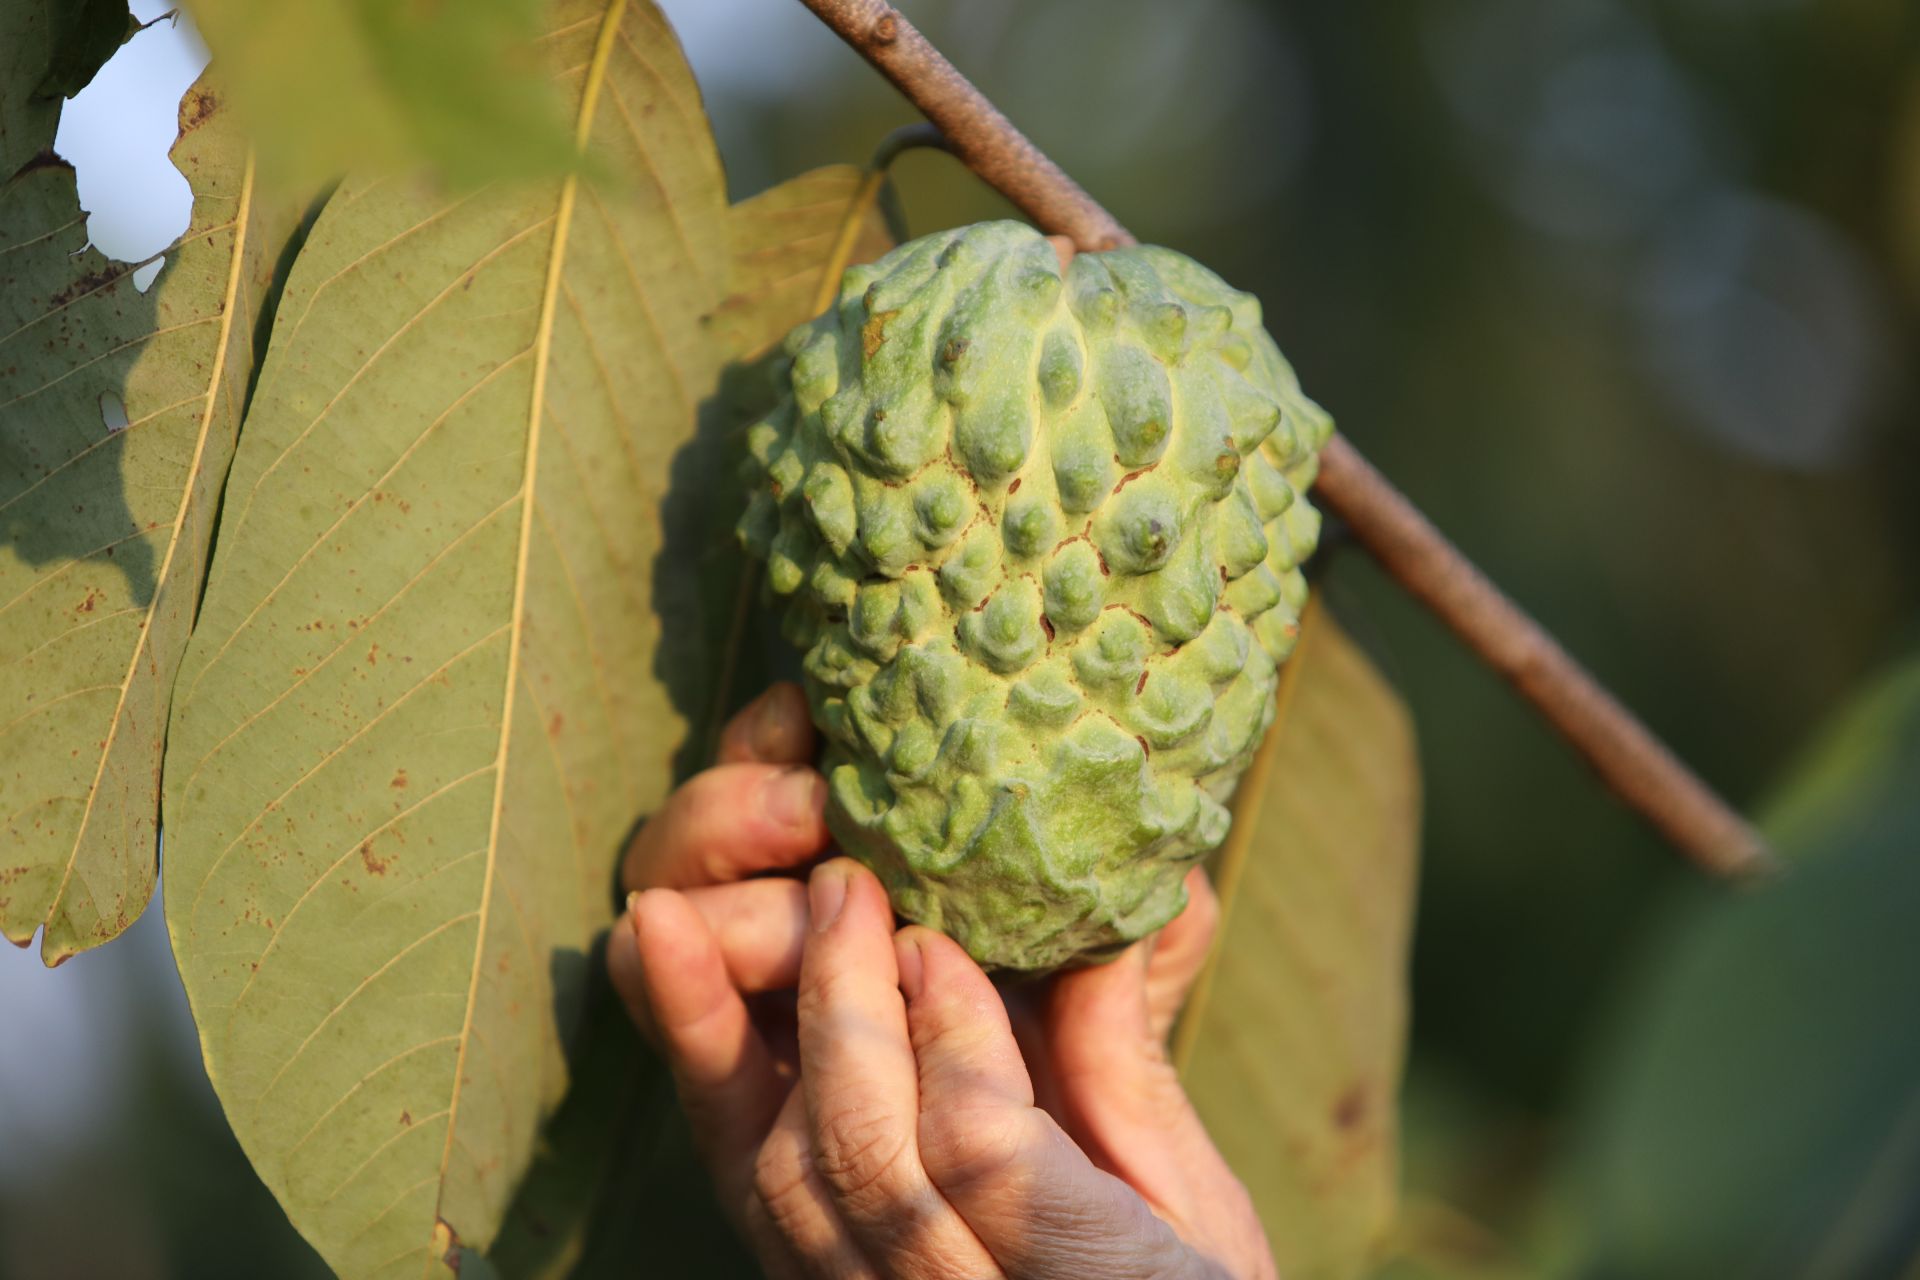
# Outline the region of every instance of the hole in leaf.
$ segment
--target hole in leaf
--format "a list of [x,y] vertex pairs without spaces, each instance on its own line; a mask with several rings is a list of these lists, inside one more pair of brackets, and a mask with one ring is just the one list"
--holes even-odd
[[161,256],[137,268],[131,275],[131,281],[137,291],[144,294],[159,274],[166,261],[165,257]]
[[[192,24],[182,15],[142,29],[117,51],[78,95],[63,104],[54,149],[74,166],[81,206],[89,214],[88,231],[93,246],[108,257],[125,263],[143,263],[171,245],[188,228],[192,203],[191,188],[167,155],[176,137],[179,101],[207,62],[207,52]],[[138,0],[130,6],[138,19],[151,22],[170,10],[165,0]]]
[[120,395],[110,390],[103,393],[100,398],[100,407],[103,421],[109,432],[116,432],[124,429],[130,424],[124,401]]

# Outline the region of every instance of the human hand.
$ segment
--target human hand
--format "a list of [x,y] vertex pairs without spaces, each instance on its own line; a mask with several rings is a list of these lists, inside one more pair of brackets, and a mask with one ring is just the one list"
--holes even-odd
[[[617,985],[666,1054],[724,1201],[775,1276],[1271,1276],[1272,1266],[1250,1205],[1194,1118],[1162,1049],[1166,1030],[1207,950],[1213,901],[1202,877],[1193,882],[1194,906],[1150,948],[1144,944],[1115,962],[1014,992],[1020,1046],[1001,995],[957,945],[926,929],[892,930],[892,915],[877,879],[843,858],[815,871],[811,914],[797,881],[760,879],[724,885],[725,876],[796,865],[825,845],[824,830],[767,832],[758,788],[779,777],[769,760],[803,758],[811,743],[798,691],[775,690],[742,719],[801,728],[757,735],[730,726],[722,766],[687,784],[637,840],[628,883],[682,886],[639,893],[608,954]],[[799,983],[797,1039],[776,1012],[748,1009],[752,993]]]

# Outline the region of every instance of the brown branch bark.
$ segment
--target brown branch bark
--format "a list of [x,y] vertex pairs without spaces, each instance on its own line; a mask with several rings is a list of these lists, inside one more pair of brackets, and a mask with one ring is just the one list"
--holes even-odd
[[[1723,875],[1761,870],[1772,861],[1763,842],[1747,822],[1683,764],[1548,634],[1495,586],[1343,437],[1335,435],[1324,452],[1315,491],[1327,509],[1341,517],[1390,575],[1521,693],[1564,736],[1614,792],[1701,866]],[[1026,138],[893,7],[879,0],[801,0],[893,84],[945,135],[949,149],[1044,231],[1069,237],[1085,252],[1136,243],[1124,227]]]
[[1346,440],[1336,434],[1323,452],[1315,494],[1347,522],[1355,537],[1404,588],[1448,625],[1478,656],[1514,686],[1588,762],[1611,789],[1684,852],[1715,873],[1732,874],[1761,869],[1770,859],[1760,836],[1605,689],[1539,625],[1483,575],[1437,528]]

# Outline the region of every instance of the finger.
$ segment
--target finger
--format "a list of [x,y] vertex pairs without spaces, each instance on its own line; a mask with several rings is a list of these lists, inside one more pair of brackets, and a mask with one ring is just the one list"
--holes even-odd
[[758,1153],[746,1216],[747,1233],[759,1246],[762,1254],[783,1252],[797,1261],[801,1275],[851,1280],[880,1280],[878,1274],[853,1240],[814,1161],[806,1101],[801,1088],[792,1089]]
[[645,982],[632,915],[632,901],[630,896],[628,909],[616,922],[609,936],[606,959],[610,980],[643,1037],[658,1050],[660,1044],[658,1030],[647,998]]
[[823,818],[827,784],[818,773],[805,767],[743,764],[718,765],[697,775],[673,792],[662,809],[639,830],[629,847],[622,867],[626,889],[681,888],[732,882],[763,872],[793,868],[817,856],[830,839]]
[[[682,891],[706,923],[718,946],[731,984],[745,996],[790,989],[797,983],[801,950],[807,928],[806,889],[799,881],[783,878],[769,878]],[[643,1035],[658,1047],[659,1039],[642,978],[642,968],[630,914],[621,918],[610,937],[607,955],[610,977]]]
[[924,1168],[1007,1275],[1095,1275],[1123,1280],[1180,1274],[1189,1254],[1172,1230],[1124,1183],[1097,1168],[1048,1115],[1031,1105],[1032,1090],[1003,1008],[988,978],[957,944],[930,930],[909,928],[898,939],[911,1041],[918,1054],[920,1105],[918,1132]]
[[1064,974],[1056,981],[1049,1001],[1047,1039],[1052,1051],[1063,1125],[1095,1164],[1123,1179],[1189,1238],[1230,1243],[1236,1258],[1259,1260],[1266,1246],[1250,1225],[1258,1221],[1244,1190],[1212,1143],[1169,1061],[1149,1003],[1149,945],[1143,942],[1110,963]]
[[1033,1106],[1034,1094],[1030,1076],[1015,1038],[1007,1004],[999,991],[957,943],[930,929],[911,925],[899,931],[894,940],[901,989],[906,997],[910,1041],[915,1056],[921,1111],[933,1110],[947,1100],[1014,1111]]
[[742,993],[757,993],[794,987],[798,980],[802,950],[809,924],[805,884],[787,877],[772,877],[686,890],[684,895],[697,909],[716,939],[732,982]]
[[1146,977],[1147,1001],[1153,1035],[1164,1042],[1208,959],[1221,920],[1220,902],[1204,869],[1196,865],[1183,881],[1189,899],[1184,910],[1152,939]]
[[799,995],[800,1070],[810,1118],[814,1161],[855,1239],[884,1275],[912,1278],[992,1276],[993,1262],[921,1168],[916,1142],[920,1105],[915,1055],[909,1037],[894,950],[892,909],[876,876],[844,857],[817,867],[808,885],[813,927],[803,954]]
[[751,1180],[755,1155],[787,1091],[776,1072],[727,973],[719,947],[698,911],[681,893],[655,889],[635,896],[629,914],[637,944],[639,986],[695,1137],[728,1203],[743,1203]]
[[805,695],[798,684],[785,682],[774,685],[734,716],[723,729],[717,752],[717,763],[803,764],[813,759],[814,732]]
[[1159,1128],[1187,1109],[1184,1094],[1167,1059],[1164,1043],[1155,1033],[1148,995],[1150,944],[1142,942],[1108,963],[1059,974],[1050,990],[1044,1028],[1059,1089],[1063,1124],[1102,1165],[1115,1167],[1107,1155],[1116,1149],[1124,1155],[1127,1146],[1115,1136],[1116,1123],[1129,1133],[1143,1120]]

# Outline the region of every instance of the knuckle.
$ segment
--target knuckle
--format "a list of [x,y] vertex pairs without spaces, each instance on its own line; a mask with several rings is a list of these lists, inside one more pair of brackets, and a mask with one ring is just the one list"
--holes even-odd
[[869,1109],[856,1105],[839,1107],[826,1113],[817,1127],[813,1164],[824,1180],[842,1197],[856,1201],[898,1195],[908,1181],[909,1166],[915,1157],[911,1136],[888,1116],[875,1114]]
[[1030,1157],[1037,1136],[1032,1118],[1039,1114],[1031,1111],[996,1110],[991,1111],[948,1109],[922,1115],[919,1134],[921,1158],[931,1180],[945,1190],[956,1190],[1006,1178]]
[[751,1185],[754,1197],[769,1221],[784,1232],[803,1214],[811,1210],[812,1200],[808,1186],[809,1165],[804,1152],[793,1143],[776,1134],[759,1151],[754,1162]]
[[822,964],[818,971],[808,975],[797,993],[796,1014],[802,1024],[831,1021],[838,1012],[856,1004],[859,988],[873,981],[872,977],[842,963]]

